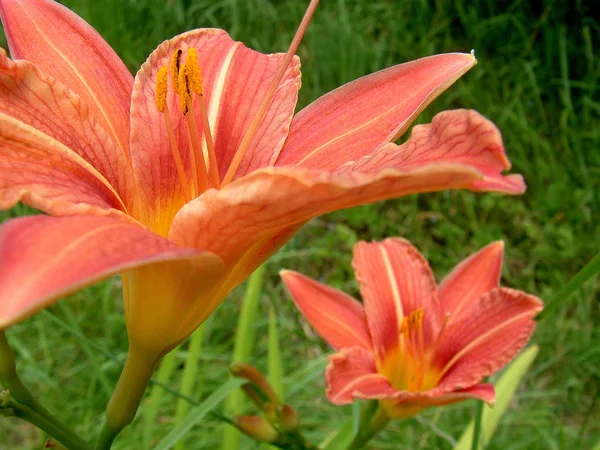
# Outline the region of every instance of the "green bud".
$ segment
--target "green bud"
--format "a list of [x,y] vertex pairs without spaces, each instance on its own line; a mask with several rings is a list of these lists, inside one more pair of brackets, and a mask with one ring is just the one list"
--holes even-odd
[[300,422],[299,417],[295,410],[288,405],[284,405],[280,408],[279,417],[281,426],[284,431],[293,431],[298,429]]
[[11,397],[8,389],[0,392],[0,407],[4,408],[8,408],[10,401]]
[[258,441],[271,443],[276,441],[278,438],[278,431],[273,427],[269,421],[262,417],[258,416],[238,416],[233,421],[240,431],[252,438]]
[[[265,376],[254,367],[249,364],[243,363],[236,363],[230,366],[230,370],[233,376],[237,378],[242,378],[248,380],[257,388],[259,394],[263,396],[265,400],[278,405],[280,402],[275,391]],[[259,406],[262,407],[263,400]]]
[[279,416],[278,409],[276,405],[272,403],[266,403],[263,407],[263,411],[265,416],[269,422],[273,424],[277,424],[279,420]]

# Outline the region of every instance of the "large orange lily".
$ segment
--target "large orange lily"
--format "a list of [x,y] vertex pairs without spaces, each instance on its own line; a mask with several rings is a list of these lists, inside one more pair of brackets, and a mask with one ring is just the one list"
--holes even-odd
[[296,304],[311,324],[338,352],[330,356],[326,374],[328,398],[335,404],[350,404],[354,398],[379,399],[389,417],[409,417],[429,407],[443,405],[475,397],[493,405],[495,396],[494,386],[480,382],[507,364],[527,343],[536,326],[533,317],[544,307],[537,297],[499,285],[504,247],[502,242],[493,243],[463,261],[437,286],[429,265],[417,249],[404,239],[392,238],[372,243],[360,242],[355,246],[353,264],[364,302],[361,304],[346,294],[294,272],[284,271],[282,277]]
[[8,221],[0,230],[0,329],[16,323],[65,294],[114,273],[123,273],[126,320],[131,346],[154,359],[184,340],[216,307],[226,295],[283,244],[310,218],[333,210],[414,193],[461,188],[517,194],[526,189],[520,175],[501,175],[509,166],[499,132],[493,124],[472,110],[447,111],[436,116],[431,124],[415,127],[406,144],[394,145],[422,109],[477,62],[471,54],[441,54],[400,65],[356,80],[326,95],[293,116],[300,82],[300,62],[294,53],[317,3],[313,0],[288,54],[263,55],[233,40],[223,30],[198,28],[160,44],[133,78],[121,60],[95,30],[68,9],[50,0],[0,0],[0,11],[13,60],[0,52],[0,208],[10,208],[19,200],[55,217],[37,216]]

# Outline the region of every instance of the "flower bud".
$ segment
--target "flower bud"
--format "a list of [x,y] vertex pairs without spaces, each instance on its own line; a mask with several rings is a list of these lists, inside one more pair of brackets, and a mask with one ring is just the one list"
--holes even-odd
[[4,408],[8,408],[11,398],[10,393],[8,389],[7,389],[0,392],[0,407]]
[[[262,403],[268,401],[277,405],[280,403],[274,389],[263,374],[254,367],[249,364],[243,363],[236,363],[229,367],[231,372],[234,377],[246,379],[252,383],[258,390],[260,395],[261,393],[265,400],[257,406],[262,407]],[[248,397],[253,398],[247,393]]]
[[298,429],[300,421],[299,417],[295,410],[288,405],[284,405],[280,408],[279,417],[281,428],[285,431],[292,431]]
[[263,411],[265,416],[267,420],[273,424],[277,424],[279,421],[279,414],[278,409],[276,405],[272,403],[266,403],[263,407]]
[[262,417],[258,416],[238,416],[233,421],[240,431],[254,439],[261,442],[275,442],[278,437],[278,432],[269,421]]

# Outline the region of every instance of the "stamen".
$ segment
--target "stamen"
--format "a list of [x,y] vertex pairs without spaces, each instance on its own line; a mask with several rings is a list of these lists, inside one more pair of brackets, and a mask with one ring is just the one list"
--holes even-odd
[[200,67],[198,61],[196,49],[191,47],[188,51],[186,58],[186,65],[188,73],[189,90],[197,94],[198,102],[206,146],[207,150],[207,154],[205,158],[205,165],[207,166],[212,186],[220,188],[220,180],[214,147],[214,144],[211,132],[210,127],[205,99],[203,93],[203,87]]
[[208,181],[206,177],[207,173],[205,161],[201,151],[201,141],[191,99],[188,94],[186,98],[186,107],[189,112],[185,115],[186,119],[188,131],[188,135],[190,146],[190,153],[192,156],[192,165],[198,167],[196,181],[197,179],[197,195],[199,195],[205,191],[208,187]]
[[223,180],[222,184],[225,185],[231,182],[243,158],[275,95],[277,88],[287,69],[305,33],[310,21],[320,0],[311,0],[303,19],[277,72],[266,94],[261,103],[255,116],[241,142],[232,160]]
[[180,93],[179,92],[178,78],[180,69],[180,62],[182,53],[182,49],[177,49],[173,54],[170,61],[170,70],[173,88],[176,93]]
[[189,184],[178,148],[175,137],[167,103],[168,82],[168,70],[166,67],[162,67],[159,71],[156,78],[156,89],[155,96],[157,108],[163,115],[171,149],[180,182],[186,202],[191,201],[192,196]]
[[164,112],[166,108],[167,95],[168,87],[168,75],[166,67],[162,67],[159,71],[156,78],[156,86],[155,99],[157,108],[160,112]]

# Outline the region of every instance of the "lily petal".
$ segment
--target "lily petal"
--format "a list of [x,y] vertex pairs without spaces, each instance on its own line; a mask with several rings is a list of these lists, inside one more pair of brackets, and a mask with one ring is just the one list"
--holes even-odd
[[429,391],[421,392],[398,391],[388,399],[382,401],[383,406],[390,417],[402,418],[406,418],[418,413],[429,407],[446,405],[462,401],[473,398],[485,401],[488,405],[493,406],[495,399],[495,390],[493,385],[489,384],[477,384],[477,385],[464,389],[449,392],[445,392],[437,388]]
[[351,161],[373,152],[383,144],[398,139],[407,129],[422,110],[461,76],[477,63],[471,54],[451,53],[432,56],[398,65],[355,80],[323,96],[298,113],[292,123],[290,134],[275,165],[296,165],[327,170],[334,170],[347,161]]
[[542,302],[536,297],[523,292],[507,288],[499,288],[483,295],[479,301],[465,305],[456,317],[451,317],[432,362],[436,366],[441,370],[440,387],[450,391],[460,387],[472,386],[504,366],[525,346],[534,330],[536,323],[533,319],[543,308]]
[[[168,226],[173,215],[184,203],[163,117],[157,110],[155,102],[156,76],[160,68],[169,65],[170,58],[176,50],[181,49],[184,58],[188,48],[195,47],[202,73],[203,90],[221,178],[225,175],[227,169],[284,55],[265,55],[247,48],[240,43],[232,40],[225,31],[213,29],[199,29],[182,34],[161,44],[149,57],[136,76],[132,105],[132,129],[131,150],[135,168],[139,175],[140,182],[147,186],[149,203],[158,205],[156,214],[160,216],[149,221]],[[249,171],[269,164],[275,157],[287,136],[300,85],[299,59],[294,58],[284,77],[266,114],[237,172],[238,177]],[[179,110],[179,99],[170,88],[167,100],[180,151],[190,180],[188,137],[185,120]],[[201,139],[205,147],[202,123],[198,123]]]
[[[119,151],[113,140],[89,113],[89,109],[83,99],[58,81],[42,72],[27,60],[13,61],[7,58],[5,51],[0,48],[0,112],[36,129],[68,147],[96,169],[117,192],[127,206],[132,207],[133,199],[132,168],[126,155]],[[52,169],[51,162],[48,160],[47,168]]]
[[[180,245],[206,249],[219,255],[229,268],[235,266],[245,254],[261,240],[269,240],[284,230],[326,212],[418,192],[428,192],[451,188],[467,187],[480,176],[478,172],[464,166],[439,164],[406,172],[393,169],[387,169],[375,174],[334,174],[308,169],[286,167],[261,169],[236,180],[219,191],[211,189],[182,208],[175,217],[168,237]],[[258,254],[263,246],[255,249]]]
[[317,282],[299,273],[290,271],[282,271],[280,274],[295,303],[309,323],[318,331],[321,336],[337,350],[346,347],[360,347],[370,350],[371,346],[370,337],[366,325],[364,309],[360,303],[348,295],[338,290]]
[[35,312],[72,292],[101,279],[128,269],[161,261],[211,259],[219,261],[214,255],[192,249],[182,249],[162,238],[140,227],[119,219],[95,216],[53,217],[39,215],[6,221],[0,228],[0,328],[5,328],[31,315]]
[[386,167],[394,167],[408,170],[425,165],[443,162],[461,164],[477,168],[483,175],[482,179],[473,183],[470,189],[474,191],[494,191],[509,194],[519,194],[525,191],[525,184],[521,175],[502,175],[502,171],[510,169],[511,165],[505,153],[501,133],[493,123],[473,110],[452,110],[441,112],[435,116],[431,124],[415,126],[408,141],[400,146],[392,143],[383,146],[372,155],[368,155],[355,162],[349,162],[338,169],[339,172],[356,171],[368,172],[380,170]]
[[126,209],[117,193],[103,176],[80,156],[56,140],[28,125],[0,112],[0,189],[0,209],[10,208],[20,200],[34,207],[53,215],[92,214],[109,215],[118,214]]
[[440,285],[440,300],[444,314],[448,313],[452,316],[458,315],[463,307],[479,300],[483,294],[490,291],[499,286],[501,276],[504,244],[501,240],[490,244],[467,258],[455,267],[445,278]]
[[365,311],[375,353],[379,361],[385,361],[387,355],[398,349],[402,319],[418,309],[424,310],[423,327],[423,340],[425,349],[430,345],[439,327],[440,316],[437,286],[432,272],[426,259],[406,240],[398,238],[390,238],[380,242],[369,243],[362,241],[354,245],[353,266],[363,299]]
[[118,144],[122,152],[127,153],[129,138],[129,106],[133,81],[133,77],[119,57],[97,32],[81,18],[67,8],[52,0],[0,0],[0,15],[8,41],[12,59],[27,59],[45,72],[59,80],[83,98],[90,108],[92,114]]
[[130,343],[147,354],[165,354],[184,340],[200,325],[196,321],[192,327],[186,326],[192,315],[206,318],[212,311],[206,312],[216,287],[220,284],[224,270],[223,262],[212,253],[198,251],[196,257],[163,260],[129,269],[123,272],[125,312]]
[[354,398],[373,399],[383,399],[391,397],[399,392],[390,385],[386,378],[377,372],[375,358],[371,352],[361,347],[344,348],[339,352],[329,356],[326,370],[327,396],[332,403],[339,405],[352,403]]

